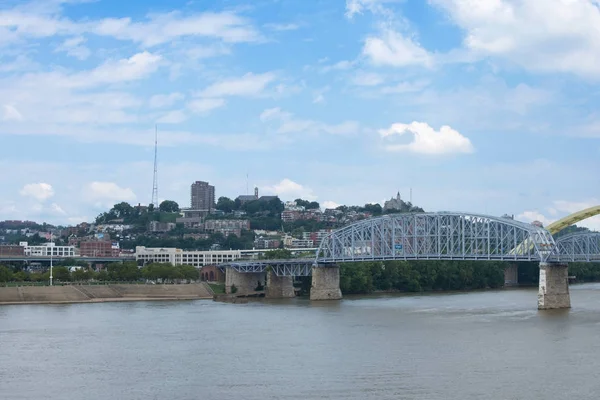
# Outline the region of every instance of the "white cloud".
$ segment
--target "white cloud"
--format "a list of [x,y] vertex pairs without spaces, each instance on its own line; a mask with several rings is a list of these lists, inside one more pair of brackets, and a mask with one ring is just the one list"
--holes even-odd
[[279,125],[277,129],[277,133],[284,134],[295,133],[316,134],[349,135],[358,133],[360,129],[359,123],[355,121],[345,121],[339,124],[332,125],[317,121],[298,119],[294,118],[293,114],[282,110],[278,107],[267,109],[262,112],[260,116],[261,121],[265,122],[272,121],[278,121]]
[[149,103],[150,108],[158,108],[169,107],[176,103],[184,98],[184,94],[177,92],[173,92],[175,93],[163,94],[155,95],[150,98]]
[[26,184],[20,191],[21,196],[31,197],[39,201],[43,201],[48,199],[52,197],[55,193],[53,188],[51,184],[45,183],[34,183],[30,184]]
[[[557,200],[552,202],[552,206],[546,208],[550,216],[548,216],[536,210],[532,211],[531,210],[525,211],[517,216],[516,219],[532,222],[536,220],[542,222],[546,226],[562,218],[572,214],[594,206],[600,205],[600,200],[596,199],[591,199],[584,201],[573,201]],[[600,231],[600,216],[595,216],[581,221],[576,224],[578,226],[586,227],[592,230]]]
[[98,35],[109,36],[119,39],[137,42],[149,47],[170,42],[178,37],[193,36],[201,36],[217,38],[229,43],[244,42],[254,42],[262,40],[261,36],[247,20],[235,14],[227,12],[217,13],[209,12],[185,16],[178,12],[171,12],[164,14],[153,14],[146,22],[133,22],[131,18],[109,18],[93,22],[87,25],[89,31]]
[[275,31],[288,31],[295,30],[299,29],[300,26],[298,24],[290,23],[285,24],[279,23],[270,23],[263,25],[266,28]]
[[199,99],[196,99],[188,103],[187,107],[196,113],[202,114],[207,113],[215,109],[222,107],[226,104],[225,100],[220,98],[203,98]]
[[69,74],[62,71],[57,71],[22,75],[18,83],[33,90],[37,90],[41,87],[53,88],[56,90],[92,88],[102,85],[139,80],[145,78],[157,70],[162,59],[161,55],[156,55],[145,51],[140,53],[135,54],[129,58],[117,60],[109,60],[95,68],[90,70]]
[[55,52],[64,52],[68,55],[76,58],[80,60],[85,60],[91,55],[91,51],[86,47],[82,45],[86,40],[83,36],[78,36],[72,38],[66,39],[61,45],[56,48]]
[[415,41],[410,38],[405,37],[400,33],[388,28],[383,28],[380,35],[368,37],[365,41],[362,52],[374,65],[400,67],[419,65],[430,67],[433,63],[433,59],[431,55]]
[[204,59],[218,56],[231,54],[231,50],[230,47],[222,43],[218,43],[213,45],[203,46],[195,46],[187,50],[185,53],[188,57],[194,60]]
[[187,115],[181,110],[172,110],[158,119],[156,123],[173,124],[177,124],[183,122],[187,119]]
[[401,1],[403,0],[346,0],[346,17],[351,19],[354,15],[363,13],[363,11],[369,11],[375,13],[390,13],[384,6],[385,3],[392,3]]
[[320,70],[323,74],[324,73],[332,71],[338,71],[350,69],[355,63],[354,61],[343,60],[331,65],[329,65],[321,67]]
[[277,195],[281,198],[287,200],[287,199],[292,200],[297,198],[301,198],[307,200],[313,201],[317,199],[317,197],[309,187],[306,187],[287,178],[285,178],[278,183],[264,188],[264,191],[268,193],[273,193]]
[[211,85],[199,93],[199,96],[204,97],[212,97],[217,98],[227,96],[243,96],[250,97],[259,95],[264,91],[268,84],[272,82],[275,78],[275,74],[268,71],[267,73],[259,74],[248,73],[238,78],[231,78],[222,80]]
[[340,206],[340,204],[333,201],[325,201],[321,204],[321,208],[326,209],[334,209]]
[[266,109],[261,113],[259,117],[261,121],[267,121],[278,118],[283,119],[291,117],[292,114],[287,112],[282,111],[280,107],[276,107],[274,108]]
[[51,211],[56,214],[59,215],[67,215],[66,211],[59,205],[56,203],[52,203],[50,207]]
[[352,81],[353,84],[359,86],[375,86],[379,85],[384,82],[384,77],[381,75],[376,73],[370,72],[359,71],[353,76]]
[[[390,128],[378,130],[383,139],[385,149],[389,151],[407,151],[415,153],[433,155],[457,153],[472,153],[474,149],[469,139],[461,134],[457,131],[448,126],[442,126],[440,130],[436,131],[426,123],[420,122],[413,122],[409,124],[396,123],[392,124]],[[412,139],[407,143],[399,143],[393,141],[406,134],[412,135]]]
[[18,6],[12,9],[0,10],[0,37],[4,43],[14,43],[24,38],[39,38],[60,35],[80,35],[89,33],[101,36],[108,36],[116,39],[131,41],[149,47],[170,42],[178,38],[191,36],[212,38],[232,43],[245,42],[255,42],[263,40],[260,34],[248,20],[231,12],[210,12],[190,14],[186,15],[180,12],[155,13],[151,14],[144,20],[134,20],[130,17],[118,18],[92,19],[88,18],[80,21],[74,21],[60,15],[60,4],[65,2],[44,2],[48,4],[54,4],[51,8],[44,9],[38,5],[43,2],[32,2],[23,7]]
[[324,93],[316,93],[313,99],[313,103],[316,104],[321,104],[325,102],[325,98],[323,94]]
[[405,93],[418,92],[423,90],[429,83],[429,82],[422,80],[418,81],[413,82],[407,81],[400,82],[392,86],[381,87],[381,94],[401,94]]
[[506,59],[513,63],[534,71],[545,71],[568,72],[589,77],[600,78],[600,39],[600,3],[596,0],[555,0],[533,1],[497,0],[489,1],[446,0],[430,0],[431,3],[439,7],[448,14],[451,20],[464,31],[464,47],[479,57],[493,56]]
[[21,113],[19,112],[15,106],[8,104],[7,104],[3,106],[3,111],[2,120],[9,121],[9,120],[18,121],[22,121],[23,117]]
[[92,182],[85,186],[84,197],[89,200],[95,202],[99,205],[106,206],[111,206],[114,202],[127,201],[132,201],[136,199],[136,196],[132,189],[128,188],[123,188],[113,182]]
[[127,59],[123,59],[116,61],[110,60],[89,72],[75,75],[72,79],[74,79],[77,86],[93,86],[108,83],[124,82],[136,80],[144,78],[157,70],[162,57],[145,51],[136,54]]
[[541,222],[545,227],[554,221],[537,211],[533,210],[529,210],[515,216],[515,219],[520,221],[527,222],[532,222],[537,221]]

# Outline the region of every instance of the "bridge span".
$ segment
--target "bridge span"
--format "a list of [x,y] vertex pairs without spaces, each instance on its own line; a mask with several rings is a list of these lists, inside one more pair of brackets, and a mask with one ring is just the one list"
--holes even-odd
[[267,260],[237,261],[223,264],[219,267],[226,270],[226,289],[230,294],[232,285],[243,291],[252,291],[260,279],[267,280],[267,295],[274,297],[293,297],[292,276],[312,276],[311,300],[340,299],[338,263],[347,262],[398,260],[468,260],[531,261],[540,262],[540,279],[538,299],[538,309],[570,308],[567,262],[585,262],[600,261],[600,234],[593,233],[569,235],[556,241],[547,229],[510,219],[471,213],[439,212],[394,214],[359,221],[334,231],[324,238],[313,259]]

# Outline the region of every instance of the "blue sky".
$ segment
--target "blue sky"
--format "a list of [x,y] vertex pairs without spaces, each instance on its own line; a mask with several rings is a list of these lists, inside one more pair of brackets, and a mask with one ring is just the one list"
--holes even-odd
[[[509,213],[524,221],[540,220],[546,223],[580,209],[600,203],[600,116],[597,108],[600,103],[600,7],[597,0],[547,0],[543,2],[512,0],[344,0],[184,1],[44,0],[29,2],[0,0],[0,186],[0,219],[31,219],[69,225],[91,219],[118,201],[147,204],[151,198],[154,125],[159,124],[159,197],[188,205],[190,183],[205,179],[216,186],[217,197],[244,194],[256,185],[262,194],[279,194],[282,199],[308,198],[329,206],[383,201],[398,192],[407,199],[412,188],[413,202],[429,211],[456,210],[499,215]],[[588,226],[600,228],[599,219],[587,221]]]

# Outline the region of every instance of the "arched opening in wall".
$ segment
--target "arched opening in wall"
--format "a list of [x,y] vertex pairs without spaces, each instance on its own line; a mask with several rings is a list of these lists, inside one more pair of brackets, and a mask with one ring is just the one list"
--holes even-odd
[[214,281],[214,272],[212,271],[210,271],[210,279],[208,280],[213,281]]

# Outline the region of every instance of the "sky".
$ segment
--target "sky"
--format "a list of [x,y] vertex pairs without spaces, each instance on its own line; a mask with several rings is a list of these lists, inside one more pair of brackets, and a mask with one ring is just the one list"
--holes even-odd
[[[428,211],[462,211],[494,215],[511,214],[521,221],[547,223],[600,202],[600,0],[150,0],[142,1],[102,0],[0,0],[0,219],[26,219],[64,225],[90,221],[119,201],[148,204],[152,194],[155,125],[158,130],[158,174],[159,200],[170,199],[189,207],[191,182],[205,180],[216,186],[216,196],[236,197],[259,188],[260,194],[278,194],[283,201],[301,198],[318,201],[325,207],[382,202],[397,194]],[[579,224],[600,230],[599,217]]]

